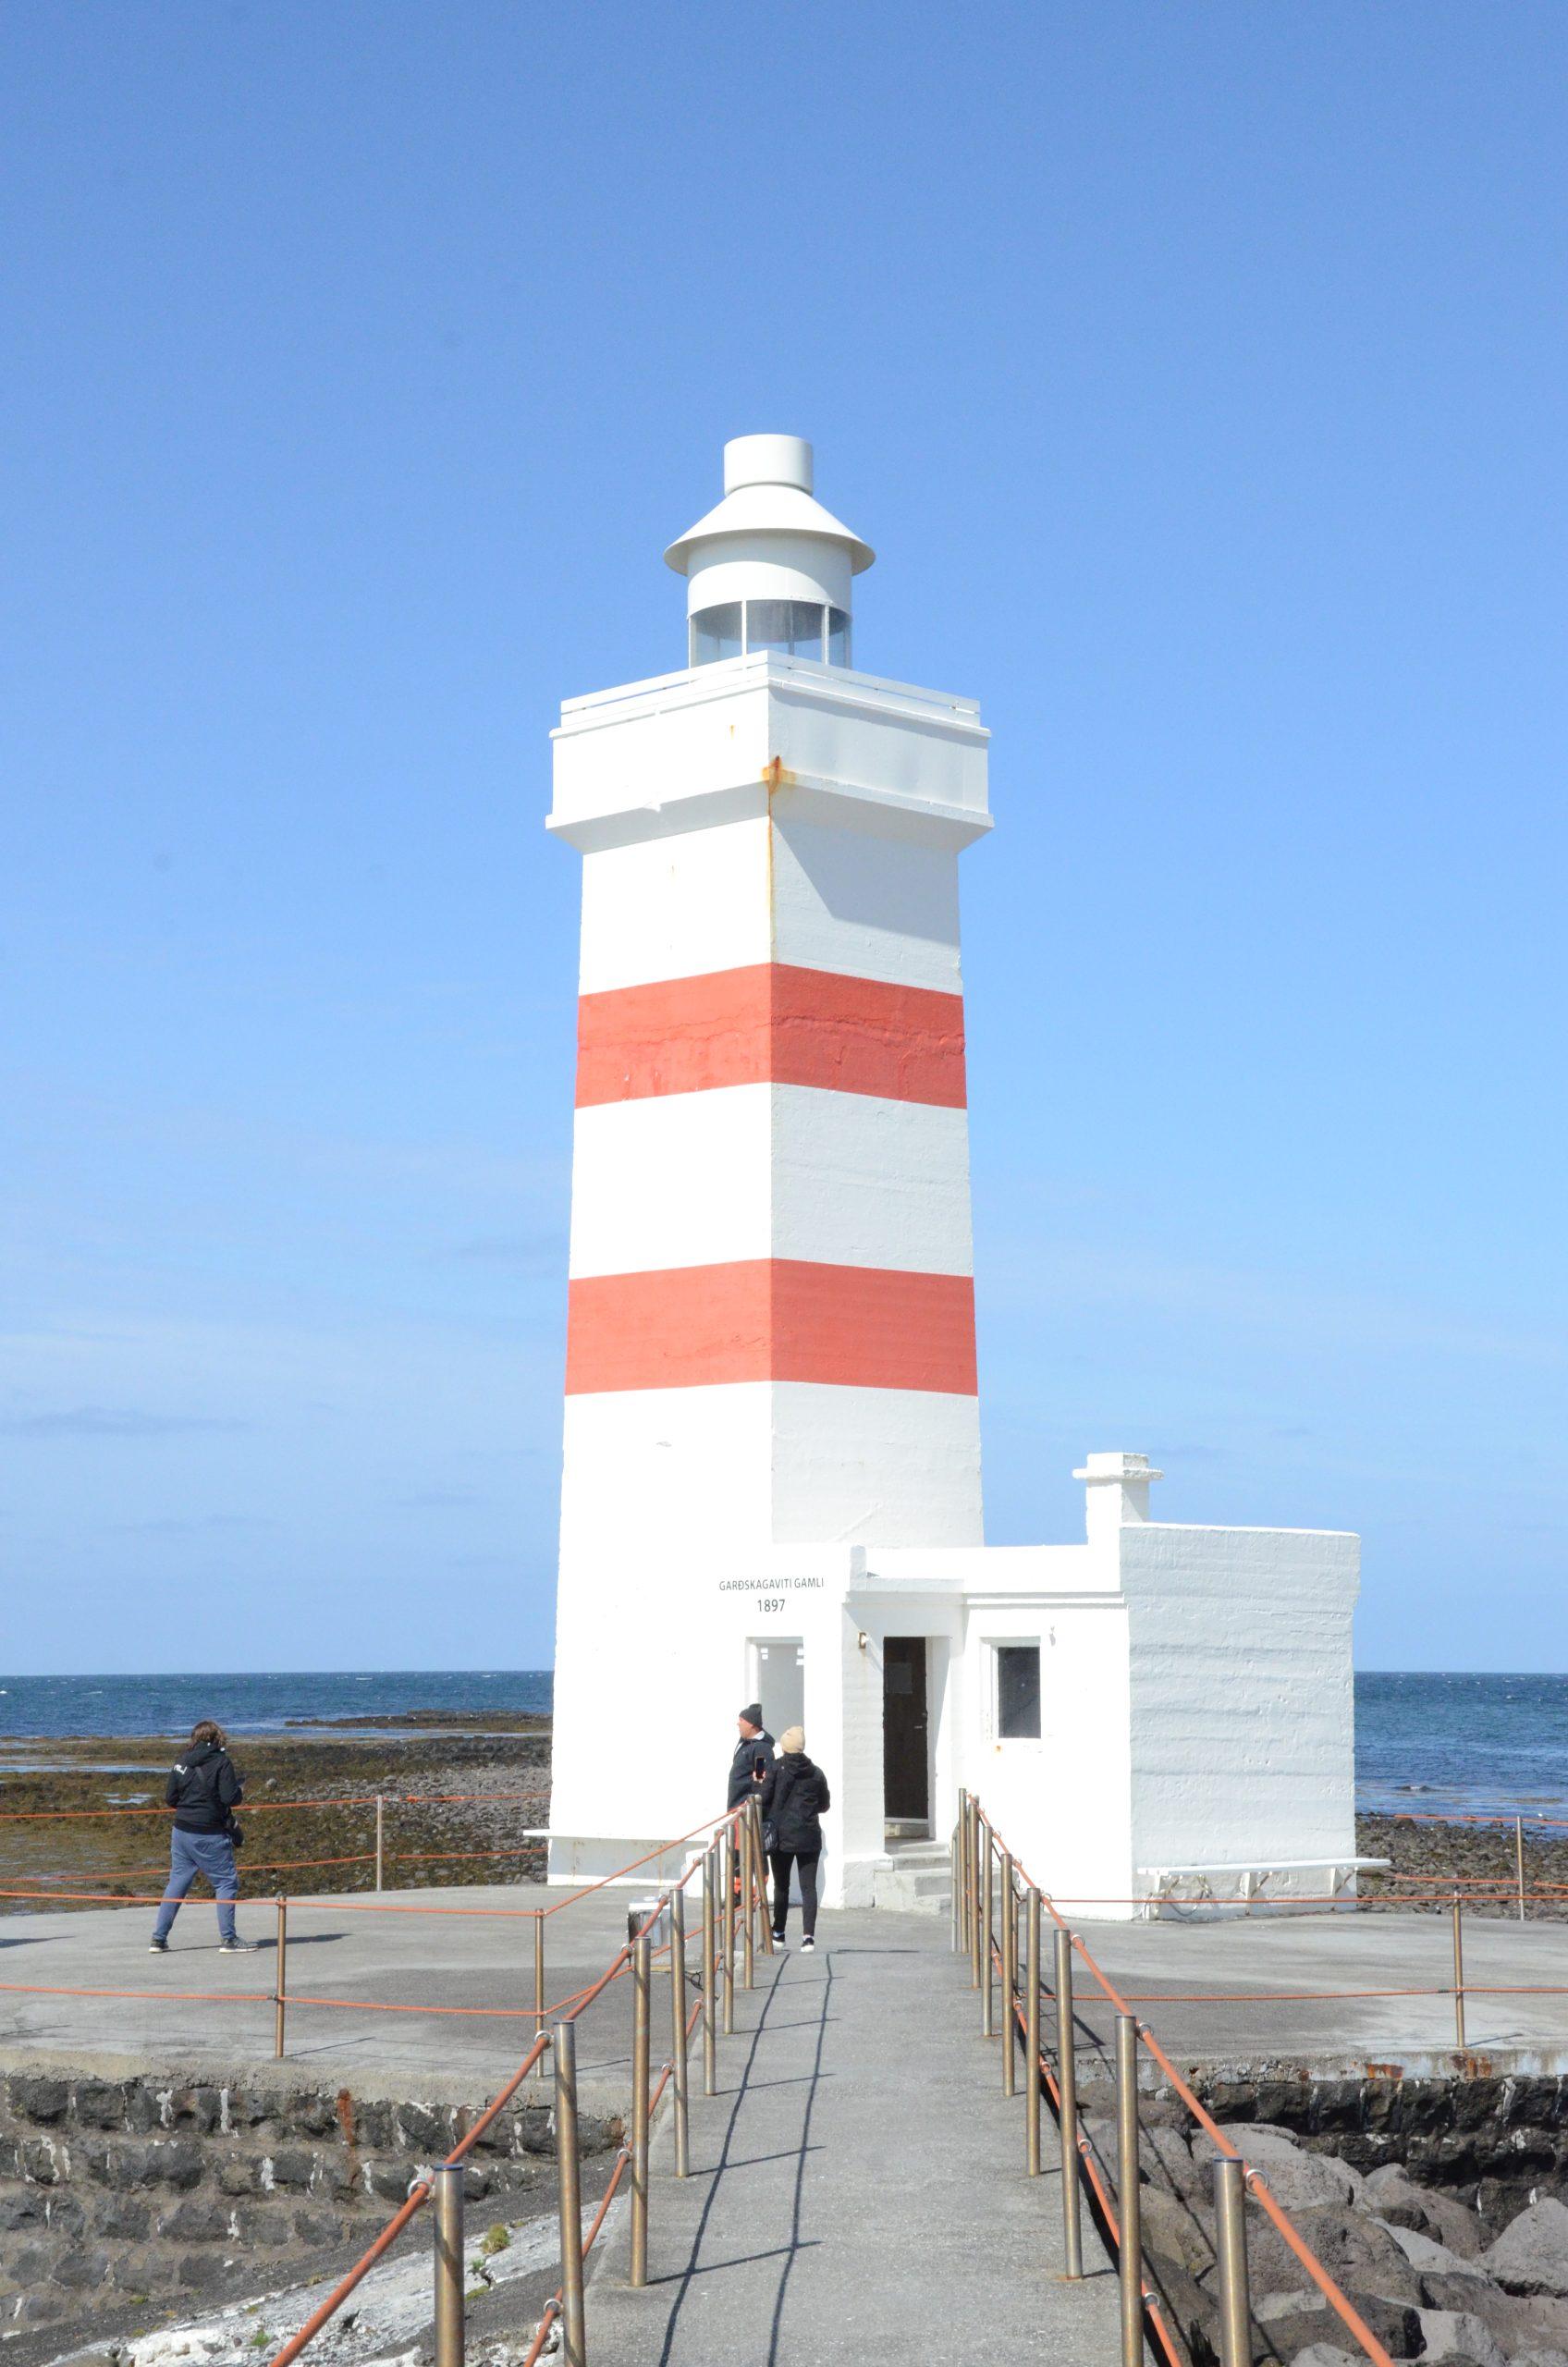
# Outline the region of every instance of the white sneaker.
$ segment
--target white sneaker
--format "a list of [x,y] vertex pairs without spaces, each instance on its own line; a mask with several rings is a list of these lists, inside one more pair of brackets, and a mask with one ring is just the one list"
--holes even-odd
[[775,1932],[772,1935],[773,1945],[775,1952],[787,1952],[789,1944],[786,1933]]
[[815,1952],[815,1937],[807,1936],[801,1942],[802,1953],[808,1953]]

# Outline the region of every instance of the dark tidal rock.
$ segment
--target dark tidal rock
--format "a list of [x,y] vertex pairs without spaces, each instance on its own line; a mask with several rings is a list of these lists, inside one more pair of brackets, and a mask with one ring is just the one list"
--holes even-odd
[[1568,2296],[1568,2208],[1550,2195],[1527,2206],[1478,2260],[1487,2275],[1513,2294]]

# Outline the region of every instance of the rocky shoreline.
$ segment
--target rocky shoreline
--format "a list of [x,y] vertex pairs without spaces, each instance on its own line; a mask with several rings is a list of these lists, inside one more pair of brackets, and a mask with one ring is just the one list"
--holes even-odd
[[[1485,1824],[1385,1814],[1361,1814],[1356,1819],[1357,1853],[1391,1860],[1390,1875],[1365,1874],[1358,1879],[1358,1895],[1365,1905],[1409,1912],[1447,1912],[1456,1889],[1465,1899],[1466,1912],[1513,1918],[1518,1914],[1516,1837],[1513,1824]],[[1529,1919],[1568,1919],[1568,1837],[1525,1824],[1524,1837],[1526,1914]]]
[[[1502,2127],[1488,2157],[1516,2177],[1478,2177],[1475,2133],[1449,2157],[1468,2175],[1452,2185],[1391,2158],[1366,2171],[1344,2157],[1358,2142],[1349,2129],[1305,2135],[1274,2121],[1221,2119],[1219,2125],[1271,2190],[1378,2340],[1397,2360],[1421,2359],[1456,2367],[1568,2367],[1568,2211],[1554,2189],[1567,2183],[1559,2165],[1568,2147],[1550,2139],[1534,2169]],[[1195,2367],[1215,2367],[1219,2336],[1212,2175],[1218,2151],[1173,2096],[1157,2094],[1143,2106],[1143,2241],[1164,2319]],[[1256,2359],[1277,2359],[1286,2367],[1366,2367],[1360,2346],[1256,2204],[1246,2213]],[[1102,2155],[1114,2158],[1114,2124],[1092,2112],[1085,2127]],[[1550,2107],[1568,2129],[1568,2083],[1537,2082],[1553,2089]]]
[[[232,1748],[246,1781],[241,1888],[301,1895],[374,1887],[376,1794],[384,1796],[385,1886],[401,1889],[536,1876],[543,1869],[543,1848],[525,1835],[547,1822],[550,1776],[550,1720],[516,1714],[485,1719],[483,1732],[469,1716],[415,1712],[378,1721],[368,1734],[358,1720],[309,1733],[236,1737]],[[154,1895],[167,1862],[167,1823],[164,1814],[87,1815],[104,1807],[144,1811],[162,1803],[163,1777],[184,1738],[92,1737],[0,1744],[11,1766],[0,1780],[0,1891]],[[27,1900],[0,1897],[0,1907],[26,1912]]]

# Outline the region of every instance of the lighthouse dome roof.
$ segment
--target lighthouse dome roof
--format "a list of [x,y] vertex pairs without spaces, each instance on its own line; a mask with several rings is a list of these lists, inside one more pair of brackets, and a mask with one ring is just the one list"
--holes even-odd
[[843,546],[852,575],[862,572],[874,562],[875,551],[813,497],[813,448],[802,438],[765,434],[732,439],[725,446],[725,497],[665,551],[666,563],[676,572],[689,576],[693,559],[718,556],[707,547],[722,538],[788,533]]

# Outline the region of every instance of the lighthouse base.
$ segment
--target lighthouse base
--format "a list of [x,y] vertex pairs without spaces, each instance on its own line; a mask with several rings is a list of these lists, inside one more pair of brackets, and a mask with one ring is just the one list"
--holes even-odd
[[[976,1794],[1028,1874],[1079,1921],[1289,1896],[1305,1903],[1354,1895],[1352,1621],[1358,1587],[1359,1540],[1344,1533],[1171,1525],[1141,1517],[1149,1476],[1138,1458],[1091,1458],[1087,1540],[1056,1548],[778,1546],[734,1554],[647,1555],[629,1588],[623,1556],[614,1570],[562,1569],[550,1880],[596,1879],[721,1812],[740,1706],[760,1699],[770,1733],[799,1723],[834,1795],[824,1826],[822,1893],[827,1905],[892,1904],[904,1850],[949,1836],[961,1788]],[[644,1883],[675,1870],[681,1852],[667,1851],[635,1877]]]

